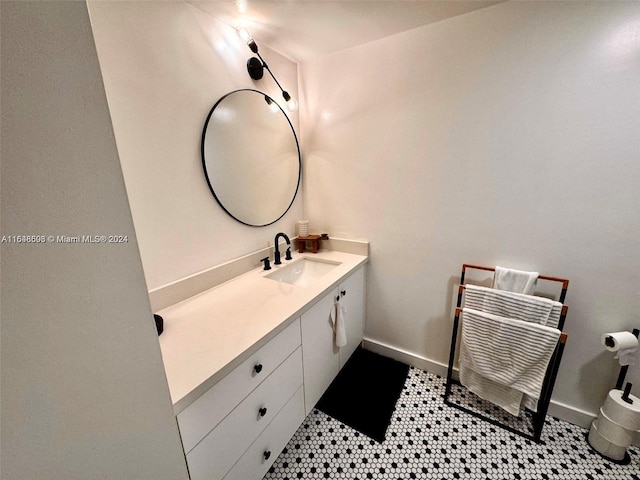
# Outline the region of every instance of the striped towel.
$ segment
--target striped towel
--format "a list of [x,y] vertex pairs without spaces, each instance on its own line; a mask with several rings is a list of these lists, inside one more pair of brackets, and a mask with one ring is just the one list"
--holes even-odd
[[550,327],[557,328],[563,306],[562,303],[542,297],[509,292],[470,284],[465,286],[465,307],[491,314],[512,319],[531,322]]
[[560,335],[559,330],[533,323],[505,318],[464,307],[462,314],[462,331],[460,357],[460,382],[479,396],[501,407],[513,415],[518,415],[524,394],[535,399],[539,398],[547,367]]

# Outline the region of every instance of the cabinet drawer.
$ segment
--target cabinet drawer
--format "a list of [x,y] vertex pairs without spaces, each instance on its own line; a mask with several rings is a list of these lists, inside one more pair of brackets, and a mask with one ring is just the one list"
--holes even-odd
[[190,452],[193,448],[199,442],[252,391],[265,379],[301,344],[300,327],[300,321],[296,320],[201,396],[185,409],[177,415],[177,419],[185,453]]
[[301,349],[299,348],[223,420],[194,448],[186,455],[192,480],[206,479],[211,480],[222,478],[251,444],[276,416],[293,395],[302,385],[302,358]]
[[294,434],[304,419],[304,398],[302,386],[283,408],[278,415],[249,448],[223,480],[257,480],[262,479],[277,457]]

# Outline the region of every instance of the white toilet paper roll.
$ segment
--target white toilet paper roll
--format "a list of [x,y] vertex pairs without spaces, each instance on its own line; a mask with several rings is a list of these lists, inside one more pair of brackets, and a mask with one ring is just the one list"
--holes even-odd
[[619,359],[620,365],[633,365],[635,362],[635,358],[638,348],[638,338],[630,332],[624,331],[620,332],[604,333],[601,338],[602,345],[609,351],[617,352],[615,358]]
[[614,389],[609,391],[606,399],[601,409],[603,413],[608,419],[627,430],[636,431],[640,430],[640,399],[630,394],[629,397],[633,403],[628,403],[622,400],[623,391]]
[[589,444],[597,451],[611,459],[620,461],[624,459],[626,452],[626,448],[618,446],[610,442],[601,435],[597,427],[597,420],[594,421],[591,426],[588,438]]
[[632,441],[632,432],[619,425],[608,418],[601,407],[599,415],[596,421],[598,432],[606,439],[610,442],[618,446],[629,447]]

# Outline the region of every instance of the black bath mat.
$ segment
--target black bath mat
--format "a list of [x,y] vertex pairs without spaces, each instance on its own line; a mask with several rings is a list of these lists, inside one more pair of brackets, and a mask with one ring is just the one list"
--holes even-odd
[[358,348],[333,381],[316,406],[321,411],[342,422],[379,442],[383,442],[397,401],[403,388],[409,369],[408,365],[363,349]]

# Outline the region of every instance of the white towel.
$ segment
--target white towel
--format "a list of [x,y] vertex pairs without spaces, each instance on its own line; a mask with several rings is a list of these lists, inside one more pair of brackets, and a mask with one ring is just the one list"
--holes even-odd
[[498,266],[495,269],[493,288],[500,290],[533,295],[539,274],[538,272],[529,272],[506,268]]
[[464,306],[468,308],[503,317],[540,324],[557,329],[563,305],[559,302],[547,298],[504,291],[475,285],[467,284],[465,289]]
[[479,396],[501,407],[510,413],[518,416],[524,393],[534,399],[539,398],[547,367],[561,332],[555,329],[533,323],[510,319],[488,314],[464,307],[462,314],[462,331],[460,357],[460,382]]
[[335,342],[336,347],[342,347],[347,344],[347,340],[345,324],[346,308],[338,301],[334,301],[334,307],[331,312],[331,319],[333,327]]

